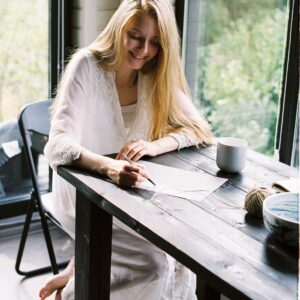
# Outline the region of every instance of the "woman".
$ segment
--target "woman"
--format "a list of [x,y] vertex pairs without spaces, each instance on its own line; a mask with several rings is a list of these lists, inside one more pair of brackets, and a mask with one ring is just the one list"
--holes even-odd
[[[201,143],[209,144],[211,140],[211,133],[208,125],[198,114],[191,101],[179,54],[179,38],[172,6],[165,0],[124,0],[115,13],[104,30],[90,46],[77,52],[70,61],[64,74],[57,94],[49,139],[45,152],[53,169],[62,164],[70,164],[106,175],[118,184],[126,186],[136,186],[149,176],[142,166],[132,166],[123,160],[123,153],[135,162],[145,155],[154,156],[177,149]],[[114,219],[112,244],[111,299],[196,299],[190,271],[175,261],[165,253],[138,235],[125,225]],[[75,189],[55,174],[54,179],[54,191],[58,199],[55,204],[56,216],[69,234],[74,238],[75,198]],[[47,282],[39,295],[43,299],[56,289],[63,288],[73,273],[73,262],[67,269]],[[107,158],[103,154],[118,153],[115,159]]]

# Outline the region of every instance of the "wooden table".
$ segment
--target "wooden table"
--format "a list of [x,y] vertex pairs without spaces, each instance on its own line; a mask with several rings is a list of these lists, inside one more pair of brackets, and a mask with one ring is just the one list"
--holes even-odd
[[116,217],[154,244],[161,248],[198,275],[197,295],[199,299],[219,299],[219,291],[232,299],[297,299],[298,261],[298,249],[280,244],[269,235],[264,226],[262,220],[251,217],[243,209],[246,192],[256,186],[270,187],[274,180],[298,176],[296,169],[275,161],[252,151],[248,151],[247,167],[239,174],[229,175],[218,170],[215,161],[216,147],[212,146],[206,149],[190,148],[156,157],[150,161],[195,172],[202,170],[215,176],[224,177],[230,180],[199,203],[171,196],[163,195],[156,197],[151,201],[151,192],[137,193],[133,190],[119,187],[99,176],[65,167],[58,167],[58,173],[77,188],[76,220],[76,233],[75,286],[76,300],[99,299],[109,299],[112,217]]

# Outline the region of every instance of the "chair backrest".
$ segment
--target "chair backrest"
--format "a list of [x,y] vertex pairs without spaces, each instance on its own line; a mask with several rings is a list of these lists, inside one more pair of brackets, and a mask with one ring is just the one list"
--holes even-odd
[[[40,201],[40,190],[38,185],[37,176],[36,166],[37,162],[36,163],[34,159],[33,152],[38,154],[42,154],[45,146],[47,142],[50,129],[50,108],[53,102],[51,98],[47,100],[41,101],[29,104],[24,107],[21,111],[18,117],[18,122],[21,135],[23,140],[24,148],[25,153],[29,168],[32,180],[33,186],[35,192]],[[51,189],[52,183],[52,173],[49,169],[49,189]]]

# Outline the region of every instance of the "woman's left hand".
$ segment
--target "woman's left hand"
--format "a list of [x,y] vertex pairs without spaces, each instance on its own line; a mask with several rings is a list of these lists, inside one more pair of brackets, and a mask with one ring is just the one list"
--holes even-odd
[[153,142],[149,142],[139,139],[135,139],[130,141],[125,145],[122,148],[119,152],[116,157],[116,159],[120,160],[124,160],[124,157],[121,155],[124,154],[130,159],[134,162],[138,161],[143,155],[156,156],[157,154],[157,145]]

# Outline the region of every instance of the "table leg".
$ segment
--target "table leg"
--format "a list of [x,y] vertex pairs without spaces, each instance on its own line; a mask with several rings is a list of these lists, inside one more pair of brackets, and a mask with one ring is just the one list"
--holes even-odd
[[197,276],[197,286],[196,293],[198,300],[220,300],[221,298],[221,296],[219,292],[210,286],[204,281]]
[[81,193],[82,192],[76,191],[76,230],[75,253],[75,299],[78,300],[109,299],[110,293],[110,281],[111,259],[112,224],[112,216],[100,208]]

